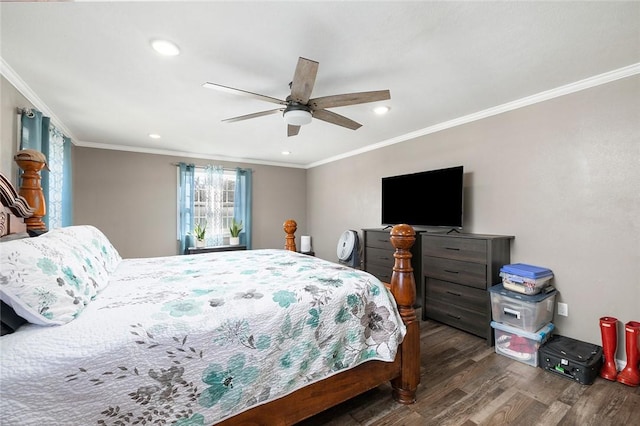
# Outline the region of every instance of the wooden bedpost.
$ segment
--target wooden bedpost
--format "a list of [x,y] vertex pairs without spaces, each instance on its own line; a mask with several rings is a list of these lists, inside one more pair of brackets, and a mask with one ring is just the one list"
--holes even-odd
[[25,219],[28,230],[39,231],[46,231],[46,227],[42,219],[46,215],[45,199],[41,184],[40,171],[46,167],[48,169],[45,156],[40,152],[30,149],[19,151],[14,157],[17,164],[23,171],[21,176],[22,183],[19,189],[19,195],[23,197],[33,209],[33,215]]
[[395,261],[391,278],[390,287],[398,306],[401,317],[407,328],[407,333],[400,348],[400,354],[402,358],[402,368],[400,376],[392,381],[393,395],[396,400],[403,404],[414,404],[417,387],[420,381],[420,330],[414,307],[416,296],[416,285],[411,264],[411,248],[415,242],[415,231],[410,225],[400,224],[393,227],[390,233],[390,240],[395,249],[394,257]]
[[287,234],[285,242],[285,250],[297,251],[296,247],[295,238],[295,233],[297,229],[297,224],[294,219],[289,219],[284,222],[283,227],[285,233]]

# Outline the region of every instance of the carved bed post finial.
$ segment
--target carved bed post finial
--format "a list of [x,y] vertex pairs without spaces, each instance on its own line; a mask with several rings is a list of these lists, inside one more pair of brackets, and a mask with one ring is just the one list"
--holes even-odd
[[34,210],[33,215],[25,220],[28,229],[38,231],[46,231],[46,227],[42,219],[46,213],[45,200],[43,191],[41,185],[40,171],[44,168],[48,169],[45,156],[41,152],[29,149],[18,152],[14,157],[14,159],[23,172],[21,176],[22,180],[22,184],[19,189],[19,194],[26,199],[28,203]]
[[284,230],[287,235],[285,242],[285,250],[297,251],[296,247],[295,238],[295,233],[297,229],[297,224],[294,219],[289,219],[284,222],[283,227]]
[[[390,233],[390,240],[395,249],[394,257],[395,261],[391,278],[390,287],[398,306],[401,317],[407,328],[407,333],[400,349],[403,361],[401,375],[392,381],[394,397],[398,402],[405,404],[411,404],[415,402],[415,395],[420,379],[419,360],[420,355],[419,324],[417,320],[414,305],[416,297],[416,285],[411,262],[412,255],[410,251],[416,240],[414,230],[410,225],[400,224],[393,227]],[[417,359],[409,361],[408,357],[417,357]]]

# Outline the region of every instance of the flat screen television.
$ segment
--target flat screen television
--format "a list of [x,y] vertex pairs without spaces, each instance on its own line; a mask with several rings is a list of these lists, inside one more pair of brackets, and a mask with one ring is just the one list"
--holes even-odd
[[453,167],[382,178],[382,225],[394,225],[403,223],[418,227],[432,227],[458,229],[462,228],[463,222],[463,166]]

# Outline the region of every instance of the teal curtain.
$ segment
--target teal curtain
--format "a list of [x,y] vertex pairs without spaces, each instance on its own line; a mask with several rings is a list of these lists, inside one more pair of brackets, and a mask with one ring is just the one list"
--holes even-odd
[[178,187],[179,217],[178,233],[179,247],[179,253],[185,254],[188,247],[195,246],[195,241],[192,241],[191,231],[194,229],[194,200],[195,178],[195,164],[178,163],[179,183]]
[[20,150],[27,149],[33,149],[41,152],[45,155],[50,172],[45,169],[41,172],[41,182],[46,204],[46,214],[42,221],[48,229],[72,225],[72,185],[71,140],[60,132],[56,127],[51,124],[49,117],[45,117],[39,110],[22,110],[21,119],[21,127]]
[[[33,149],[38,151],[42,151],[43,116],[41,112],[32,108],[31,110],[23,110],[21,116],[21,129],[20,150],[27,149]],[[46,133],[48,133],[48,121],[47,126]]]
[[234,209],[234,217],[236,221],[242,221],[243,225],[243,229],[240,234],[240,244],[246,245],[247,250],[252,248],[252,237],[251,233],[252,225],[252,169],[236,168],[236,175]]
[[42,220],[47,229],[51,229],[51,215],[52,211],[55,212],[56,207],[52,205],[51,198],[51,187],[50,182],[51,174],[51,165],[49,160],[50,156],[50,136],[49,132],[50,122],[50,118],[41,115],[40,112],[41,122],[40,140],[38,143],[39,147],[37,150],[43,153],[47,161],[48,166],[50,170],[43,169],[40,173],[41,177],[41,185],[45,199],[46,213]]

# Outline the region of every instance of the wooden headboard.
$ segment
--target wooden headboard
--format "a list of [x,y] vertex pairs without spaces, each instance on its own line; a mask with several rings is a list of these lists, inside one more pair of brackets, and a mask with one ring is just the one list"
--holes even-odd
[[0,200],[2,203],[2,211],[0,214],[0,237],[10,234],[26,232],[27,228],[24,219],[31,217],[34,211],[29,205],[25,198],[19,195],[13,184],[4,174],[0,173]]
[[[27,233],[27,227],[24,219],[32,216],[34,210],[30,207],[25,198],[19,195],[12,183],[0,172],[0,200],[2,204],[2,210],[0,213],[0,240],[11,234]],[[8,334],[13,332],[27,321],[16,314],[14,310],[3,302],[1,302],[0,311],[1,320],[0,325],[0,335]]]

